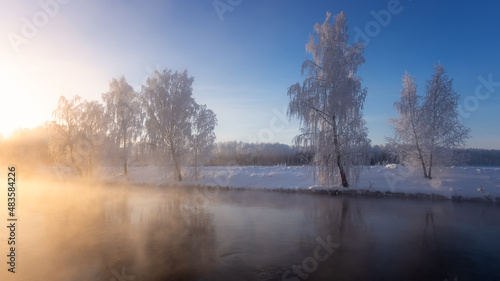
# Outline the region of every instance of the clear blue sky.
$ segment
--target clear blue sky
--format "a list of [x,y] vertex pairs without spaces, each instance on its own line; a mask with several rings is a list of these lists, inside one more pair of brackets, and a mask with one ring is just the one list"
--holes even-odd
[[[402,75],[407,71],[416,76],[419,94],[424,94],[426,79],[430,79],[434,64],[440,61],[454,80],[455,89],[461,96],[461,104],[467,101],[463,122],[473,130],[468,147],[500,149],[500,86],[483,87],[478,77],[500,82],[500,33],[499,3],[495,1],[445,1],[401,0],[389,22],[375,31],[373,24],[376,20],[370,11],[387,10],[389,1],[311,1],[287,0],[269,1],[243,0],[220,18],[211,0],[191,1],[71,0],[64,4],[60,3],[54,13],[43,22],[43,7],[36,1],[6,0],[0,12],[0,58],[3,62],[0,72],[0,92],[12,106],[0,114],[1,134],[8,135],[13,126],[31,127],[49,118],[59,95],[71,96],[77,94],[88,99],[99,99],[112,77],[123,75],[138,90],[152,69],[186,70],[195,77],[194,96],[199,103],[205,103],[218,114],[219,125],[216,131],[219,140],[265,141],[289,143],[298,132],[298,121],[282,122],[281,113],[288,103],[287,89],[291,84],[301,81],[300,68],[307,55],[305,46],[316,22],[323,23],[327,10],[335,14],[345,11],[352,41],[356,34],[356,27],[372,35],[364,53],[366,62],[358,71],[368,91],[364,112],[372,144],[381,144],[392,132],[386,121],[396,115],[393,105],[398,98]],[[42,21],[33,36],[20,44],[16,53],[10,39],[13,33],[22,36],[24,19]],[[479,85],[479,98],[474,95]]]

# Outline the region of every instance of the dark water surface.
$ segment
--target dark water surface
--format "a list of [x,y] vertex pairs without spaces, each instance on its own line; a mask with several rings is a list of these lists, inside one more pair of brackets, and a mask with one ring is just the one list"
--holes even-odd
[[[26,182],[19,198],[18,257],[15,278],[3,268],[0,280],[295,280],[490,280],[500,280],[500,206],[495,204],[343,197],[310,194],[189,188],[83,184]],[[6,252],[7,247],[2,247],[2,257]]]

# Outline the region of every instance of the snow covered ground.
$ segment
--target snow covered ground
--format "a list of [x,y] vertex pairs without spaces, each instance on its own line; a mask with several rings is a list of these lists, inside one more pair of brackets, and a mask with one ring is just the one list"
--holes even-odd
[[[199,180],[194,180],[189,169],[185,171],[182,185],[219,186],[223,187],[257,189],[305,190],[334,192],[338,191],[356,193],[383,194],[393,196],[418,196],[432,195],[452,199],[483,199],[489,201],[500,201],[500,167],[447,167],[435,171],[434,179],[430,180],[423,178],[420,170],[413,171],[406,167],[394,164],[383,166],[372,166],[363,171],[358,182],[347,189],[340,186],[327,188],[318,186],[318,181],[314,178],[313,168],[309,166],[281,166],[263,167],[259,166],[233,167],[203,167]],[[173,183],[172,172],[166,168],[154,166],[147,166],[143,167],[129,167],[128,176],[124,175],[122,169],[113,167],[101,168],[96,176],[104,181],[117,182],[127,182],[142,184],[155,184],[160,185]],[[52,172],[60,176],[66,177],[70,172],[66,171],[64,176],[60,168],[56,171],[52,168]]]

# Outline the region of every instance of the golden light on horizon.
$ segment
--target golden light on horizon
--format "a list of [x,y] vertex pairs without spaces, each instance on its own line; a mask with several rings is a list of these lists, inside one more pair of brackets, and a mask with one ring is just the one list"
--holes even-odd
[[0,112],[0,134],[6,139],[16,128],[32,128],[42,125],[52,118],[51,114],[57,105],[58,98],[63,95],[69,98],[75,95],[79,95],[85,99],[93,100],[100,99],[100,95],[106,90],[107,78],[93,68],[81,62],[58,60],[36,56],[8,56],[0,52],[0,94],[0,100],[3,106]]
[[27,128],[34,127],[41,124],[39,112],[39,105],[36,98],[33,95],[33,91],[32,86],[36,83],[30,82],[31,77],[26,77],[18,67],[9,63],[4,64],[0,70],[0,91],[3,105],[0,111],[0,132],[4,138],[8,137],[16,128]]

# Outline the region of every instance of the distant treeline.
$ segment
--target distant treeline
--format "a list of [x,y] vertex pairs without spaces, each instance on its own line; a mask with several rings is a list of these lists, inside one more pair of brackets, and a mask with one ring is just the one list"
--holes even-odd
[[[314,153],[311,149],[302,147],[278,143],[249,143],[233,141],[216,143],[211,153],[210,160],[206,165],[211,166],[265,166],[286,165],[291,166],[312,164]],[[5,165],[13,165],[20,164],[27,168],[36,165],[55,165],[48,148],[48,134],[45,128],[41,126],[33,129],[18,129],[7,139],[0,137],[0,162]],[[478,149],[461,149],[455,151],[461,160],[462,164],[457,162],[456,165],[475,166],[500,166],[500,150]],[[368,165],[383,165],[389,163],[400,163],[390,152],[391,147],[387,145],[372,145],[370,149]],[[153,163],[151,155],[143,152],[142,145],[134,143],[132,146],[131,161],[137,165],[145,165]],[[119,161],[108,161],[107,165],[119,165]]]
[[206,165],[209,166],[263,166],[286,165],[292,166],[299,165],[307,165],[311,163],[314,155],[313,151],[295,146],[278,143],[248,143],[233,141],[221,142],[216,143],[211,153],[210,159]]
[[[310,148],[292,145],[277,143],[249,143],[232,141],[220,142],[216,143],[212,151],[208,166],[245,166],[249,165],[256,166],[263,166],[286,165],[290,166],[303,165],[308,165],[313,164],[314,154],[314,150]],[[370,147],[369,159],[366,164],[374,165],[388,163],[398,163],[397,159],[388,152],[385,146],[374,145]]]
[[469,166],[500,166],[500,150],[482,149],[461,149],[456,151],[464,155],[464,165]]
[[[465,148],[467,149],[457,149],[453,150],[454,160],[452,161],[454,165],[473,166],[500,166],[500,150],[486,149]],[[389,163],[394,163],[401,164],[397,157],[392,154],[391,152],[393,148],[389,145],[372,145],[370,153],[370,165],[381,165]]]
[[[210,159],[206,165],[211,166],[263,166],[286,165],[291,166],[312,164],[314,153],[312,149],[297,146],[278,143],[249,143],[233,141],[216,143],[212,151]],[[459,149],[455,151],[456,165],[473,166],[500,166],[500,150],[478,149]],[[369,159],[367,164],[372,165],[384,165],[390,163],[399,163],[398,159],[392,154],[390,145],[374,145],[369,147]]]

